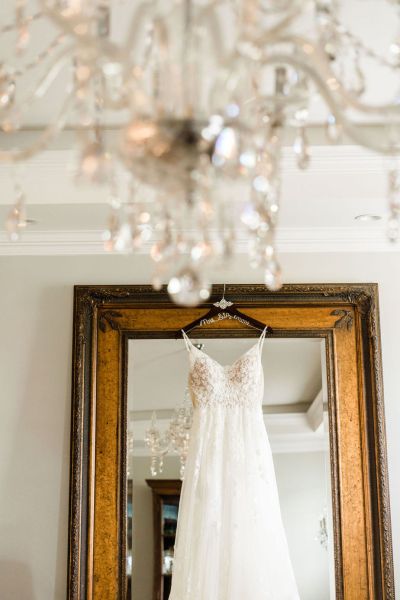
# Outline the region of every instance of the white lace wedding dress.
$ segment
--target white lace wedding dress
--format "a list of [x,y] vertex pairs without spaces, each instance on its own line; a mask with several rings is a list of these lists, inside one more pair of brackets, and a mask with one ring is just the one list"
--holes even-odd
[[264,386],[261,359],[261,351],[265,333],[265,329],[256,344],[229,366],[223,366],[193,345],[184,332],[184,337],[190,356],[189,386],[194,407],[193,424],[180,502],[172,584],[169,600],[299,600],[282,522],[272,457],[263,419],[262,404]]

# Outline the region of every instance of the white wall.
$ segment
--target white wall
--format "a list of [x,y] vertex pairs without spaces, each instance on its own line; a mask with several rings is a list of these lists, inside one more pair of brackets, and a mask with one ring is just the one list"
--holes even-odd
[[328,503],[327,477],[326,464],[327,459],[326,454],[318,451],[313,453],[292,453],[274,454],[273,458],[278,487],[281,510],[292,562],[299,593],[301,600],[329,600],[330,596],[329,567],[328,551],[322,547],[316,538],[319,531],[319,521]]
[[[1,317],[0,374],[2,400],[0,417],[0,600],[64,600],[66,586],[71,355],[73,283],[142,283],[148,281],[150,269],[147,259],[101,256],[97,257],[8,257],[0,259],[0,313]],[[389,460],[392,495],[393,538],[400,539],[400,470],[398,464],[400,453],[400,382],[398,375],[400,340],[400,317],[398,309],[400,294],[400,257],[394,254],[360,255],[323,255],[298,254],[282,256],[286,282],[351,282],[372,281],[380,284],[384,371]],[[248,269],[245,257],[239,257],[232,271],[217,274],[214,281],[241,282],[261,282],[260,276]],[[400,552],[395,547],[396,577],[400,586]]]

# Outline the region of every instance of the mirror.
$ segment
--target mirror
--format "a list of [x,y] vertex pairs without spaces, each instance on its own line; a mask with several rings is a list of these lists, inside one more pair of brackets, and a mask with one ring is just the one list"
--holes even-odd
[[[282,518],[297,587],[301,600],[333,600],[335,596],[335,579],[330,480],[331,476],[329,450],[328,395],[325,341],[317,338],[287,338],[283,339],[266,339],[261,355],[265,383],[261,409],[272,453]],[[189,357],[183,338],[179,340],[163,339],[130,339],[128,347],[128,452],[127,573],[128,579],[127,598],[134,600],[168,600],[174,568],[174,549],[181,488],[181,459],[187,451],[187,438],[190,434],[191,400],[188,393]],[[198,328],[191,337],[195,347],[223,365],[230,365],[254,346],[254,338],[201,339],[201,332]],[[149,440],[149,429],[159,432],[159,439]],[[177,411],[181,416],[181,425],[175,422]]]
[[[204,315],[222,296],[225,286],[214,286],[212,299],[199,308],[182,308],[172,304],[165,289],[156,292],[148,286],[79,286],[75,288],[68,583],[67,600],[166,600],[171,582],[188,581],[182,557],[189,556],[203,571],[196,584],[201,593],[180,593],[179,598],[217,598],[220,594],[207,588],[217,580],[208,573],[251,573],[238,597],[256,599],[252,582],[263,595],[275,577],[275,587],[291,589],[285,596],[303,600],[394,600],[392,548],[386,454],[377,285],[371,284],[293,284],[268,294],[263,285],[226,285],[226,296],[246,316],[273,328],[259,355],[260,333],[236,320],[219,321],[192,332],[191,340],[175,339],[181,328]],[[243,541],[233,561],[229,552],[214,566],[216,542],[229,551],[239,546],[231,541],[235,536]],[[201,440],[208,461],[196,460]],[[190,358],[191,364],[191,398],[186,395]],[[180,478],[182,462],[186,467],[183,483]],[[211,533],[205,544],[202,529]],[[158,473],[160,456],[163,460],[163,472]],[[208,420],[208,436],[201,435]],[[214,405],[205,402],[212,392]],[[221,416],[213,409],[219,401]],[[198,408],[190,411],[192,399]],[[236,399],[248,399],[238,406]]]

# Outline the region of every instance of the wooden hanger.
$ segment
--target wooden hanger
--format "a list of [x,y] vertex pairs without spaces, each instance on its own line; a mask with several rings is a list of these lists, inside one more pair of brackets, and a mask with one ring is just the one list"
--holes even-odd
[[248,325],[258,330],[264,330],[266,327],[266,333],[273,333],[272,327],[266,326],[266,324],[243,313],[234,306],[233,302],[225,299],[225,283],[224,285],[223,295],[220,301],[214,303],[210,310],[204,315],[187,324],[176,333],[177,338],[181,336],[182,332],[188,333],[198,327],[203,325],[203,321],[209,320],[222,313],[224,313],[232,317],[240,322]]

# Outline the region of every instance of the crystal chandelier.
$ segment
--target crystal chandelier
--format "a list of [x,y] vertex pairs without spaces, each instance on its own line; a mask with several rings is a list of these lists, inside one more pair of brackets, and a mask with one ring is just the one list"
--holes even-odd
[[152,477],[163,472],[164,457],[171,452],[177,454],[180,460],[180,477],[183,478],[190,437],[190,431],[192,423],[192,404],[190,398],[189,390],[186,388],[185,398],[181,405],[175,409],[174,415],[170,422],[167,430],[163,433],[158,429],[157,422],[156,413],[153,411],[150,428],[145,433],[145,443],[150,450],[151,454],[151,464],[150,469]]
[[[0,161],[21,162],[44,150],[67,123],[75,125],[78,157],[77,180],[110,187],[110,214],[104,237],[105,248],[111,251],[134,252],[144,241],[155,240],[150,253],[155,265],[153,284],[158,289],[166,281],[171,297],[179,304],[192,306],[210,297],[210,268],[226,262],[232,255],[238,225],[248,231],[250,265],[263,270],[266,286],[273,291],[281,286],[281,272],[274,245],[280,205],[281,149],[288,130],[295,132],[293,148],[300,170],[309,167],[311,156],[308,138],[311,105],[320,97],[325,105],[326,136],[334,144],[344,135],[355,143],[394,159],[398,154],[398,120],[400,113],[398,97],[389,98],[385,105],[371,105],[364,99],[370,86],[365,65],[369,60],[398,78],[400,63],[400,38],[388,43],[388,56],[380,56],[341,23],[339,0],[138,0],[133,4],[108,0],[39,0],[39,12],[29,14],[26,0],[15,0],[15,21],[1,28],[2,35],[14,35],[17,61],[26,54],[38,23],[46,18],[57,32],[49,46],[19,67],[0,63],[0,125],[5,133],[16,131],[34,100],[42,98],[64,70],[72,68],[73,75],[56,119],[27,147],[0,151]],[[400,228],[400,177],[395,167],[389,172],[389,238],[396,241]],[[27,222],[23,194],[20,190],[6,224],[11,239],[17,239]],[[380,140],[357,125],[361,117],[373,118],[387,126]],[[41,64],[46,69],[31,92],[23,97],[23,76],[40,71]],[[120,190],[121,171],[127,172],[130,183]],[[112,27],[115,13],[123,27],[123,34]],[[110,136],[106,125],[117,122],[116,131]],[[234,190],[241,200],[234,199]]]

